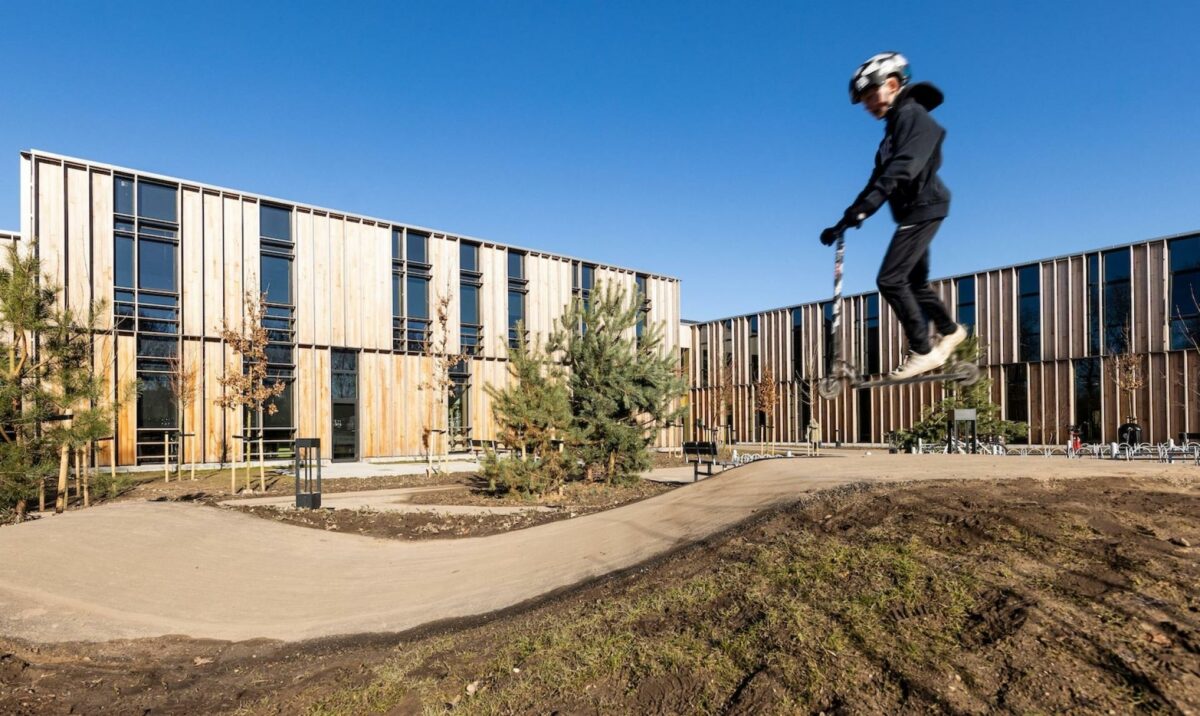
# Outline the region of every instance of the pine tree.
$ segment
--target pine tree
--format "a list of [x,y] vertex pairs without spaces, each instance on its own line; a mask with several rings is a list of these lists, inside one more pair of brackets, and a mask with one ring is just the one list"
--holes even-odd
[[679,400],[687,386],[675,369],[679,357],[662,350],[663,336],[661,323],[650,323],[639,340],[634,333],[643,304],[642,296],[630,295],[619,286],[598,283],[587,303],[573,299],[547,345],[568,371],[568,383],[573,420],[572,451],[583,464],[589,479],[602,472],[610,483],[632,480],[651,466],[647,449],[657,430],[680,416]]
[[523,326],[518,326],[519,343],[508,350],[509,383],[503,389],[490,385],[484,388],[492,399],[492,411],[500,430],[500,440],[519,453],[503,461],[492,454],[485,458],[483,472],[492,491],[515,490],[532,494],[541,494],[552,489],[560,489],[569,476],[570,460],[569,454],[558,449],[556,443],[568,442],[572,424],[571,407],[562,368],[554,364],[539,347],[526,345]]
[[[33,246],[21,252],[11,243],[0,271],[0,506],[15,506],[18,520],[23,519],[30,498],[37,494],[40,509],[45,510],[45,478],[58,467],[57,513],[66,508],[70,455],[90,446],[96,439],[110,435],[112,415],[118,403],[106,389],[105,381],[96,374],[95,341],[100,339],[96,326],[103,304],[88,305],[83,314],[56,307],[59,287],[40,275],[40,262]],[[116,395],[129,396],[133,386],[128,385]]]

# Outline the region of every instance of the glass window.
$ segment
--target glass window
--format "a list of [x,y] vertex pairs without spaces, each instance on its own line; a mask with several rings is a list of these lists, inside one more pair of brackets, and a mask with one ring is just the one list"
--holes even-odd
[[1132,307],[1130,283],[1131,271],[1131,249],[1125,248],[1103,253],[1104,287],[1103,301],[1105,350],[1109,354],[1123,354],[1128,348],[1131,331]]
[[516,328],[517,323],[524,320],[524,295],[521,291],[510,290],[508,294],[508,324],[511,330]]
[[403,231],[399,229],[392,229],[392,256],[393,260],[403,260]]
[[407,233],[407,253],[406,260],[410,262],[415,262],[424,264],[428,264],[427,247],[427,243],[428,235],[410,230]]
[[858,442],[872,442],[872,390],[858,390]]
[[974,276],[957,279],[956,283],[957,291],[957,305],[956,318],[957,322],[967,328],[968,332],[973,334],[976,322],[976,284]]
[[524,254],[509,249],[508,254],[508,278],[513,279],[519,279],[524,278]]
[[261,236],[291,243],[291,210],[280,207],[260,204],[260,230]]
[[478,256],[479,248],[477,245],[465,242],[460,242],[460,271],[478,272]]
[[290,288],[291,280],[291,260],[282,257],[269,255],[263,255],[260,260],[261,272],[261,291],[266,294],[266,301],[270,303],[291,304],[292,300]]
[[585,291],[589,291],[594,288],[595,278],[595,265],[584,264],[582,268],[582,289]]
[[121,177],[119,176],[114,178],[114,212],[130,216],[134,216],[134,182],[132,178]]
[[862,340],[862,349],[863,353],[860,364],[865,374],[871,375],[880,373],[881,352],[880,343],[879,312],[879,294],[871,294],[866,296],[863,305],[864,314]]
[[169,376],[161,373],[141,373],[138,377],[140,383],[137,404],[137,419],[139,428],[174,428],[177,424],[177,413],[174,396],[170,388]]
[[293,428],[293,402],[292,398],[293,386],[293,381],[288,380],[282,393],[267,401],[267,405],[274,404],[277,412],[272,416],[267,410],[263,410],[263,427],[268,429],[275,428]]
[[1019,342],[1019,361],[1035,361],[1040,360],[1041,353],[1040,278],[1038,265],[1018,268],[1019,314],[1018,336]]
[[429,319],[428,292],[428,279],[411,275],[407,277],[408,311],[407,316],[410,318]]
[[832,369],[835,358],[834,353],[834,334],[833,323],[834,305],[832,301],[822,303],[824,351],[823,355],[824,361],[822,373],[828,375]]
[[1087,327],[1088,355],[1096,356],[1100,354],[1100,263],[1099,254],[1092,254],[1087,257]]
[[175,261],[176,245],[172,243],[143,239],[139,240],[138,250],[139,254],[138,267],[139,267],[138,288],[166,291],[176,291],[175,273],[176,269]]
[[759,323],[758,316],[757,315],[753,316],[750,316],[748,320],[749,324],[749,333],[750,337],[757,337],[759,330]]
[[392,273],[392,295],[393,299],[392,304],[393,309],[392,313],[394,317],[398,317],[403,316],[403,291],[402,274],[398,273]]
[[468,324],[479,324],[479,287],[469,284],[465,284],[460,287],[460,298],[461,304],[460,319],[461,323]]
[[803,365],[803,335],[802,312],[801,308],[793,308],[791,311],[792,335],[792,356],[793,378],[798,379],[802,378],[804,374]]
[[1074,361],[1075,375],[1074,395],[1075,401],[1075,423],[1079,430],[1081,441],[1094,442],[1101,440],[1101,389],[1102,373],[1100,359],[1094,357]]
[[139,181],[137,185],[138,191],[138,213],[140,217],[173,223],[177,221],[177,208],[176,203],[177,191],[175,187],[143,181]]
[[115,239],[115,286],[134,288],[134,238],[127,236],[117,235]]
[[1028,387],[1027,380],[1028,376],[1027,365],[1023,363],[1005,366],[1006,393],[1005,397],[1006,409],[1006,416],[1008,420],[1024,422],[1028,420]]
[[1196,348],[1200,342],[1200,235],[1173,240],[1169,243],[1171,348],[1177,350]]

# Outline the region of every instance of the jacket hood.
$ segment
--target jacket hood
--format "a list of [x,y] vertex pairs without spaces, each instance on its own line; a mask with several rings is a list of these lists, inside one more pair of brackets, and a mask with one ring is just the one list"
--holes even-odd
[[906,101],[911,100],[916,102],[922,106],[928,111],[932,111],[943,103],[944,97],[942,91],[929,82],[919,82],[905,87],[902,91],[894,106],[898,106]]

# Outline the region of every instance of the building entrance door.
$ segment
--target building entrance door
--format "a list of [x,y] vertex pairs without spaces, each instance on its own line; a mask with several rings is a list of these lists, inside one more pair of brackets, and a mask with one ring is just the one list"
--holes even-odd
[[357,395],[357,352],[333,349],[331,358],[332,370],[331,392],[332,402],[331,409],[332,433],[331,460],[336,461],[354,461],[359,459],[357,419],[358,400]]

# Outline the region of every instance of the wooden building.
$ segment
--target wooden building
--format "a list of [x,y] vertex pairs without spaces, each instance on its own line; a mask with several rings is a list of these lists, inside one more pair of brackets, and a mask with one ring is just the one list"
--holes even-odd
[[[422,454],[424,427],[446,424],[460,437],[489,441],[496,433],[485,385],[506,383],[506,347],[521,324],[533,338],[547,335],[573,296],[581,296],[603,281],[645,294],[648,321],[663,323],[667,350],[679,347],[679,280],[415,226],[37,151],[21,153],[21,234],[40,255],[44,271],[63,288],[61,299],[71,309],[105,301],[96,361],[114,383],[140,380],[141,394],[121,408],[116,430],[117,464],[161,462],[163,432],[181,429],[198,437],[184,450],[207,463],[227,460],[238,451],[246,420],[239,411],[218,408],[221,375],[241,365],[221,337],[222,326],[241,327],[248,292],[266,295],[269,373],[289,386],[275,402],[279,412],[263,419],[267,457],[287,457],[295,437],[319,437],[326,457],[356,459]],[[435,391],[426,389],[430,358],[422,356],[427,337],[437,341],[439,298],[449,296],[447,351],[472,355],[454,371],[443,420],[433,419]],[[198,372],[197,400],[178,411],[171,377],[193,368]],[[662,431],[660,444],[678,444],[679,428]]]
[[[1200,234],[1185,234],[936,280],[932,284],[959,322],[972,327],[981,342],[983,374],[992,379],[992,395],[1007,418],[1027,422],[1031,444],[1065,444],[1070,426],[1079,426],[1084,442],[1114,442],[1120,425],[1135,416],[1147,441],[1162,442],[1200,429]],[[943,393],[939,383],[845,391],[834,400],[821,400],[814,386],[830,364],[832,303],[826,300],[690,325],[690,435],[705,427],[738,441],[758,440],[765,433],[780,441],[801,441],[810,415],[819,419],[825,440],[865,443],[884,443],[889,432],[910,427]],[[877,376],[897,366],[903,355],[902,327],[876,292],[846,297],[841,331],[845,355],[865,372]],[[1129,395],[1119,388],[1112,369],[1117,355],[1139,355],[1145,386]],[[778,407],[770,417],[755,410],[755,386],[765,365],[777,376]]]

